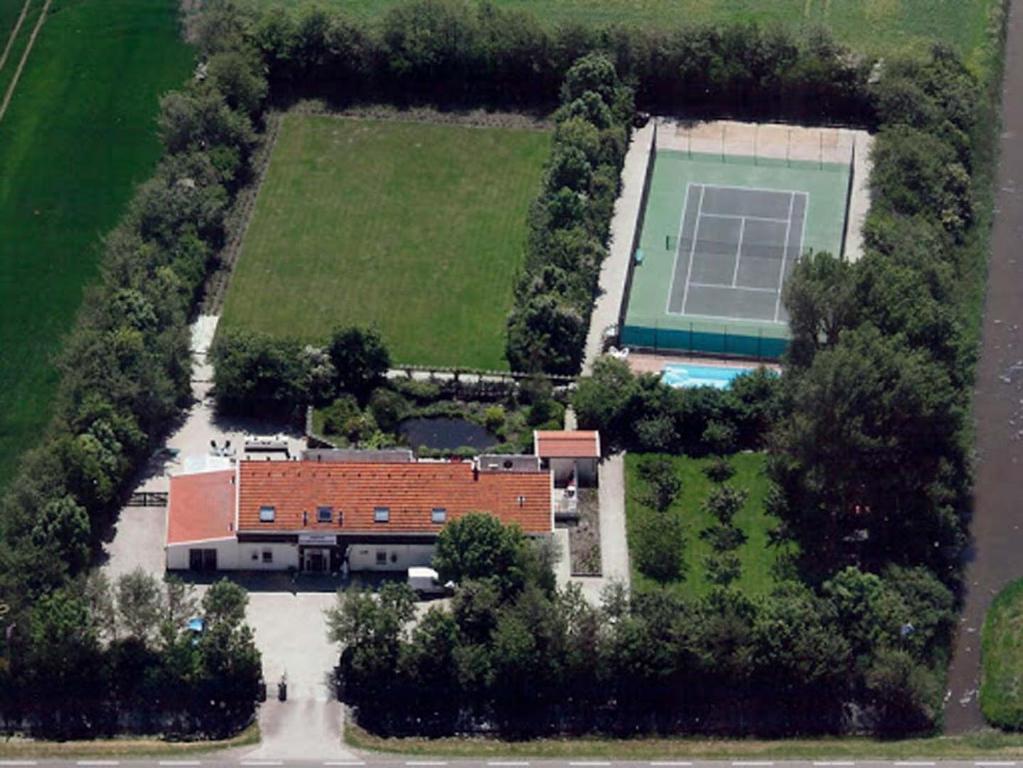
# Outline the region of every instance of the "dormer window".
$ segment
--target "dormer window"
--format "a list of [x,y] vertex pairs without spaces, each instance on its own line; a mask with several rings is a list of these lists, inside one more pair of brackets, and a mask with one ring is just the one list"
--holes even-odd
[[376,507],[374,510],[374,523],[388,523],[389,521],[390,512],[389,507]]
[[260,522],[275,522],[276,510],[274,506],[265,505],[260,507],[259,514],[259,518]]
[[317,508],[317,522],[322,523],[330,523],[333,519],[333,508],[329,506],[321,506]]
[[446,522],[447,518],[447,512],[446,508],[433,508],[431,514],[431,522],[435,524],[442,524]]

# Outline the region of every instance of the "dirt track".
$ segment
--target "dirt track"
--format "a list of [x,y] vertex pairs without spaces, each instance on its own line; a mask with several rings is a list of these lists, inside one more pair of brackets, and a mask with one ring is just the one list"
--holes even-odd
[[1018,186],[1023,184],[1023,1],[1011,3],[1003,91],[1003,129],[995,214],[983,331],[983,344],[977,374],[974,408],[978,458],[972,531],[973,545],[967,561],[965,605],[949,674],[949,695],[945,712],[945,733],[957,734],[983,727],[976,691],[979,687],[980,631],[987,607],[1002,585],[1023,576],[1023,381],[1023,250],[1020,246],[1023,229],[1023,197]]

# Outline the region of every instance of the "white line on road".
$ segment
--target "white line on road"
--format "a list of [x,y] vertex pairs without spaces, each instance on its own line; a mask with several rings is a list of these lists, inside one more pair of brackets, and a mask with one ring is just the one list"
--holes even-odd
[[1012,761],[979,761],[974,763],[974,765],[980,768],[1010,768],[1016,765],[1016,762]]
[[404,765],[411,766],[446,766],[448,762],[444,761],[407,761]]
[[487,766],[493,766],[496,768],[521,768],[529,766],[529,762],[521,761],[488,761]]
[[649,762],[651,763],[649,765],[655,768],[685,768],[692,765],[692,762],[661,761]]
[[32,766],[37,765],[37,761],[25,760],[0,760],[0,766]]
[[937,764],[932,761],[898,761],[893,764],[904,768],[934,766]]
[[771,761],[734,761],[730,764],[737,767],[744,767],[767,766],[772,766],[775,764]]
[[592,767],[603,766],[609,766],[612,764],[610,762],[602,761],[582,761],[578,762],[570,762],[569,765],[578,768]]
[[120,764],[120,762],[115,760],[79,760],[76,764],[80,766],[116,766]]
[[361,761],[326,761],[322,764],[325,766],[361,766],[365,765],[365,762]]
[[814,766],[840,768],[845,768],[856,765],[853,761],[820,761],[814,762]]
[[191,761],[187,760],[163,760],[158,762],[160,766],[175,767],[184,768],[190,766],[200,766],[200,761],[195,760]]
[[283,764],[282,761],[269,761],[252,760],[248,761],[241,761],[240,765],[247,766],[280,766]]

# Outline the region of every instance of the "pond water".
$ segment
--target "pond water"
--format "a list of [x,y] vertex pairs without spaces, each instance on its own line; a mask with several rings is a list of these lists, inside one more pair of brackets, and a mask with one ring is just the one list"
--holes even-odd
[[451,450],[466,446],[478,449],[484,449],[496,444],[498,440],[483,427],[466,419],[438,417],[436,418],[419,418],[404,420],[398,427],[399,433],[405,437],[408,445],[415,450],[421,445],[432,449]]

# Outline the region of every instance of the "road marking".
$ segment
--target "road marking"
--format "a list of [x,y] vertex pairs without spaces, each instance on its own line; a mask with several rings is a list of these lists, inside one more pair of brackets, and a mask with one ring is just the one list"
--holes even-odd
[[79,760],[76,764],[80,766],[116,766],[120,764],[120,762],[115,760]]
[[731,764],[738,767],[768,766],[772,766],[775,764],[771,761],[733,761]]
[[329,766],[361,766],[365,765],[365,762],[361,761],[325,761],[322,765]]
[[0,760],[0,766],[33,766],[37,765],[37,761],[25,760]]
[[658,761],[649,763],[649,765],[655,768],[684,768],[688,766],[692,766],[691,762],[660,761]]
[[602,766],[609,766],[612,764],[610,762],[602,761],[581,761],[579,762],[570,762],[568,766],[572,766],[581,768],[585,767]]
[[908,768],[915,767],[934,766],[937,764],[932,761],[897,761],[893,765]]
[[508,768],[529,766],[529,762],[521,761],[488,761],[487,765],[491,766]]
[[444,761],[407,761],[404,765],[411,766],[446,766],[448,762]]
[[1016,762],[1012,761],[978,761],[973,764],[981,768],[1010,768],[1016,765]]
[[163,760],[158,762],[160,766],[175,766],[183,768],[187,766],[199,766],[200,762],[196,760],[192,761],[184,760]]
[[241,761],[240,765],[249,766],[281,766],[283,761],[267,761],[251,760],[249,761]]
[[818,762],[814,762],[814,766],[827,767],[839,768],[853,766],[856,764],[852,761],[822,761]]

